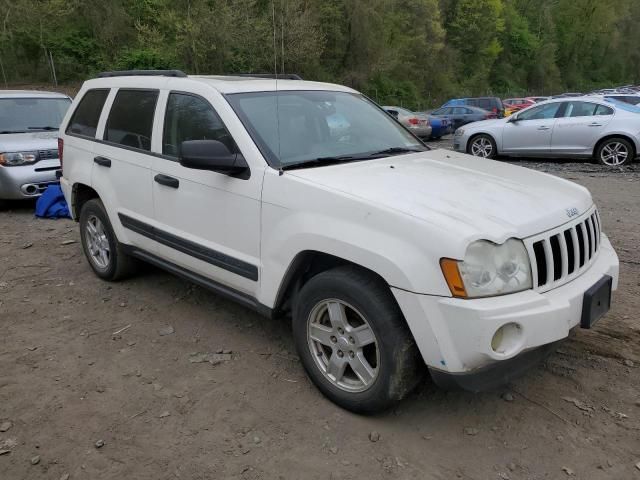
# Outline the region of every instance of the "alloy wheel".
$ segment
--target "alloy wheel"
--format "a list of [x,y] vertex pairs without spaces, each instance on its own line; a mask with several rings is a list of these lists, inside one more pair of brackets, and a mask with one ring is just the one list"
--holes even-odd
[[90,260],[100,269],[107,269],[110,263],[111,255],[109,241],[102,221],[96,215],[91,215],[87,220],[85,230],[85,238]]
[[629,155],[629,151],[626,145],[622,143],[618,142],[611,142],[603,147],[601,154],[601,158],[603,163],[610,166],[618,166],[626,162]]
[[347,303],[337,299],[330,299],[319,302],[312,310],[307,321],[307,335],[308,345],[316,365],[327,380],[345,392],[355,393],[364,391],[372,386],[378,376],[379,366],[379,351],[377,339],[370,325],[359,311]]
[[493,152],[493,147],[492,143],[488,138],[484,137],[479,137],[472,142],[471,149],[471,153],[475,156],[486,158],[490,157]]

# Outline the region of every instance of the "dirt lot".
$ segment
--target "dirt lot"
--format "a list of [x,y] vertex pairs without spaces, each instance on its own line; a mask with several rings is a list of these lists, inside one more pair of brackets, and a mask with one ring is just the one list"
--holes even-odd
[[[0,451],[0,479],[293,479],[565,479],[640,479],[640,165],[609,173],[592,164],[523,161],[516,163],[566,177],[591,189],[600,208],[604,226],[621,258],[621,280],[612,311],[591,331],[577,331],[545,364],[501,391],[477,395],[461,392],[444,392],[427,383],[392,412],[376,417],[360,417],[341,410],[323,398],[307,379],[295,354],[288,322],[266,320],[249,311],[168,274],[149,268],[129,281],[109,285],[94,277],[82,254],[76,225],[70,221],[35,220],[31,204],[14,204],[0,216]],[[197,363],[199,353],[212,353],[231,351],[230,360],[217,364]]]

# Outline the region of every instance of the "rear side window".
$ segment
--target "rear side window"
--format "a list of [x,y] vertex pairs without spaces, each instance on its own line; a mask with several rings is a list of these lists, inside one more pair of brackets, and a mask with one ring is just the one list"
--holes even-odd
[[599,105],[596,109],[595,115],[602,116],[611,115],[615,114],[614,113],[613,109],[603,105]]
[[81,100],[72,116],[66,131],[68,133],[90,137],[95,137],[98,123],[103,107],[109,93],[109,89],[95,89],[87,91]]
[[108,118],[105,137],[106,141],[133,148],[150,151],[153,122],[157,100],[159,94],[158,90],[131,90],[121,89],[117,93]]
[[594,116],[599,105],[587,102],[568,102],[565,114],[565,117],[577,117]]
[[176,157],[180,156],[180,146],[182,142],[192,140],[216,140],[224,143],[231,152],[237,151],[234,141],[222,121],[209,102],[200,97],[186,94],[171,93],[168,100],[165,118],[163,137],[163,154]]

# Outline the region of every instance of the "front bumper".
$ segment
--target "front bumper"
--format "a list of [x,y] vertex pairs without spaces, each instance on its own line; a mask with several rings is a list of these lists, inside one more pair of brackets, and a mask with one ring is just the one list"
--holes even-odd
[[48,185],[57,182],[56,175],[56,171],[60,169],[60,163],[58,159],[52,159],[50,160],[42,160],[32,165],[28,165],[5,167],[0,166],[0,199],[22,199],[35,198],[42,194]]
[[[545,293],[539,293],[532,290],[496,297],[468,300],[417,294],[397,289],[392,289],[426,363],[436,376],[481,373],[490,366],[508,361],[542,346],[567,338],[571,329],[580,324],[584,293],[605,275],[611,275],[613,291],[618,287],[618,258],[607,237],[603,234],[598,256],[589,269],[573,281]],[[492,339],[499,328],[510,324],[518,326],[511,330],[510,346],[501,354],[492,349]]]
[[466,150],[467,140],[466,136],[461,135],[459,136],[454,136],[453,143],[453,147],[454,151],[460,152],[462,153],[466,153]]

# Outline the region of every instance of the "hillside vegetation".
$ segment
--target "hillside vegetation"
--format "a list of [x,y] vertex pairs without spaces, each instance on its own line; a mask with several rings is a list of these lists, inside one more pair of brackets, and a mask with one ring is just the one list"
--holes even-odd
[[0,0],[0,60],[7,83],[53,82],[52,60],[59,83],[81,80],[102,70],[144,68],[178,68],[194,74],[285,71],[298,73],[305,78],[344,83],[363,91],[380,102],[422,107],[436,104],[445,97],[494,93],[499,94],[550,93],[640,82],[640,2],[636,0]]

